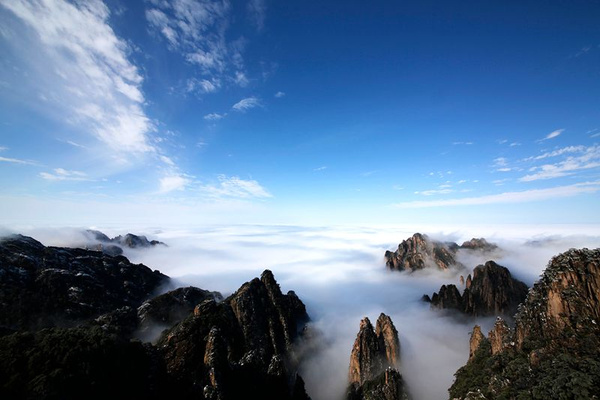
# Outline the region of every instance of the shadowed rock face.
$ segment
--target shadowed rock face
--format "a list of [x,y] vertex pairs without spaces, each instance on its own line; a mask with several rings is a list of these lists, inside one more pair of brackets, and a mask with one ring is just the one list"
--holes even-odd
[[487,339],[473,333],[471,341],[471,355],[467,364],[457,371],[455,383],[450,389],[450,397],[454,399],[469,399],[470,394],[477,393],[486,398],[578,398],[585,399],[597,397],[600,379],[600,250],[581,249],[568,251],[553,258],[540,279],[529,292],[515,317],[515,328],[511,329],[503,320],[498,319]]
[[361,321],[359,332],[355,341],[350,358],[349,377],[350,386],[348,390],[347,398],[351,400],[372,399],[383,400],[408,399],[402,378],[397,368],[400,360],[400,345],[397,331],[389,317],[383,313],[379,316],[375,330],[367,317]]
[[[307,400],[303,379],[296,373],[298,363],[294,353],[294,343],[308,319],[304,305],[294,293],[283,294],[270,271],[265,271],[260,278],[247,283],[225,301],[218,293],[190,287],[180,288],[147,301],[159,285],[169,282],[167,277],[142,265],[133,265],[123,256],[112,257],[96,251],[47,247],[29,237],[13,236],[0,240],[0,302],[3,306],[0,320],[0,398],[25,399],[88,398],[92,399],[123,398],[241,399],[245,398]],[[142,328],[156,323],[167,326],[182,320],[155,346],[130,339],[139,322]]]
[[235,293],[220,303],[208,299],[195,308],[193,314],[165,334],[158,344],[165,357],[168,372],[177,385],[188,389],[185,396],[215,399],[261,398],[266,399],[307,399],[302,379],[297,375],[297,362],[292,345],[308,319],[304,305],[293,292],[283,295],[271,272],[267,270],[258,278],[246,283]]
[[150,241],[144,236],[140,236],[129,233],[123,236],[121,235],[115,237],[111,239],[108,236],[101,232],[96,230],[86,230],[85,233],[90,240],[100,242],[97,244],[93,243],[86,246],[86,249],[100,251],[108,255],[116,256],[123,254],[123,247],[134,248],[144,248],[153,247],[159,245],[166,246],[165,243],[155,240]]
[[191,314],[195,307],[197,305],[208,299],[219,301],[223,300],[222,295],[217,292],[213,292],[193,287],[183,287],[163,294],[146,301],[137,309],[137,315],[139,322],[139,329],[142,334],[156,326],[162,327],[163,329],[171,327]]
[[0,315],[0,327],[16,330],[34,330],[46,327],[59,326],[73,326],[85,321],[89,321],[101,315],[124,307],[137,308],[161,286],[170,281],[168,277],[141,264],[132,264],[124,256],[112,257],[99,252],[80,249],[46,247],[34,239],[19,235],[15,235],[0,239],[0,301],[3,311]]
[[473,278],[470,274],[467,278],[467,286],[462,295],[454,285],[443,285],[438,293],[434,293],[431,299],[432,307],[443,309],[456,309],[466,314],[475,316],[498,315],[512,316],[517,310],[518,305],[524,300],[527,294],[527,286],[522,282],[512,277],[508,269],[490,260],[483,265],[478,266],[474,269]]

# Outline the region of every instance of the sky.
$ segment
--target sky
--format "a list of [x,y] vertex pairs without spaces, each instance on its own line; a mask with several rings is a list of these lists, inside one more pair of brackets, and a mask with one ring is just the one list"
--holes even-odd
[[60,225],[141,224],[161,226],[188,224],[451,224],[455,223],[600,224],[600,3],[596,1],[460,1],[228,1],[157,0],[127,1],[0,0],[0,224]]

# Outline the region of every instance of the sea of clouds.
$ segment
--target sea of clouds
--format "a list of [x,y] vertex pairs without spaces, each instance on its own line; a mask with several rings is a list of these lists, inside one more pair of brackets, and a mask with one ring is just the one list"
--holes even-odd
[[[260,275],[264,269],[272,270],[283,291],[294,290],[307,306],[313,328],[319,332],[322,344],[317,352],[310,353],[303,363],[301,373],[306,382],[308,394],[315,400],[341,399],[346,391],[349,356],[362,318],[367,317],[374,323],[381,312],[390,315],[401,337],[401,371],[414,399],[446,399],[455,372],[468,358],[469,334],[475,324],[481,325],[485,333],[493,324],[494,318],[468,318],[430,309],[428,304],[421,301],[422,295],[437,292],[442,284],[458,283],[458,273],[435,271],[404,273],[387,271],[383,256],[386,250],[395,250],[400,242],[418,231],[427,234],[433,239],[460,243],[473,237],[484,237],[500,246],[501,250],[493,253],[493,260],[510,269],[513,275],[531,286],[543,270],[552,256],[573,247],[600,248],[600,230],[595,226],[483,226],[452,228],[434,227],[320,227],[243,225],[239,226],[217,226],[192,229],[173,229],[143,228],[132,232],[165,242],[168,246],[158,246],[148,249],[125,249],[125,254],[132,262],[145,264],[174,278],[174,287],[191,285],[222,292],[225,296],[235,291],[242,283]],[[79,228],[59,229],[38,229],[21,227],[18,232],[34,237],[46,245],[63,246],[79,246],[89,240]],[[461,251],[458,259],[471,270],[490,256]],[[131,232],[127,227],[94,227],[111,236]],[[4,229],[5,234],[16,229]]]

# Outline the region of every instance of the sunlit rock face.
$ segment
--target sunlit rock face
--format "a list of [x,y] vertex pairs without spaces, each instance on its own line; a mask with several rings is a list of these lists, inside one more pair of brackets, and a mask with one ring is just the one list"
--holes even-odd
[[297,361],[293,346],[308,318],[304,304],[293,292],[283,295],[271,272],[267,270],[258,278],[246,283],[230,297],[219,303],[211,299],[204,301],[195,308],[192,315],[166,333],[157,345],[164,355],[168,373],[179,386],[188,388],[187,396],[200,396],[207,399],[233,399],[250,398],[273,399],[308,399],[302,379],[297,373]]
[[427,236],[416,232],[413,236],[401,242],[395,252],[386,251],[385,256],[387,267],[391,270],[395,270],[402,271],[406,270],[413,271],[429,267],[434,267],[444,270],[456,265],[455,253],[458,247],[455,243],[444,243],[430,240]]
[[431,298],[431,307],[441,309],[454,309],[468,315],[477,316],[500,315],[512,317],[516,312],[519,304],[525,300],[528,289],[524,283],[512,277],[508,269],[497,264],[493,261],[488,261],[484,265],[480,265],[475,268],[472,275],[467,276],[467,286],[461,295],[456,285],[443,285],[438,293],[434,293]]
[[414,235],[400,243],[395,251],[386,251],[385,256],[386,267],[391,270],[404,271],[414,271],[426,268],[433,268],[442,270],[453,269],[462,269],[466,267],[457,261],[457,252],[460,250],[485,254],[491,254],[499,248],[496,245],[488,242],[482,238],[465,241],[460,247],[457,243],[451,242],[441,242],[432,240],[426,235],[419,233],[415,233]]
[[511,328],[499,318],[487,338],[483,338],[477,326],[474,330],[471,338],[470,355],[468,363],[457,371],[455,382],[450,389],[450,399],[480,398],[484,399],[505,398],[595,398],[600,381],[600,250],[573,249],[554,257],[539,280],[528,293],[515,317],[515,327]]
[[371,399],[376,400],[385,400],[408,399],[403,379],[398,369],[400,360],[400,345],[397,331],[390,317],[382,313],[378,318],[375,330],[367,317],[360,321],[360,328],[351,353],[349,371],[349,380],[350,384],[347,396],[349,400]]

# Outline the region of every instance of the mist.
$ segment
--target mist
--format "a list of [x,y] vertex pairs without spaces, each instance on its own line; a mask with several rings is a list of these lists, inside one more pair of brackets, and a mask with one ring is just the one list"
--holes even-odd
[[[340,227],[250,226],[207,227],[196,229],[149,229],[132,232],[165,242],[168,246],[140,249],[124,249],[124,253],[133,263],[143,263],[172,277],[176,286],[191,285],[228,295],[266,269],[272,270],[283,291],[294,290],[306,305],[311,319],[311,326],[321,337],[320,351],[306,352],[301,370],[309,395],[315,400],[341,399],[345,394],[350,353],[362,318],[368,316],[373,323],[381,312],[390,315],[400,335],[401,349],[401,372],[414,399],[446,399],[457,369],[467,361],[469,349],[469,334],[475,324],[480,324],[485,333],[493,326],[494,318],[468,318],[430,309],[428,304],[421,301],[422,295],[437,292],[442,284],[453,283],[458,285],[459,273],[444,271],[420,271],[416,273],[387,272],[383,258],[385,250],[395,250],[400,242],[416,232],[426,233],[433,239],[460,243],[473,237],[484,237],[501,248],[487,255],[461,250],[457,257],[470,270],[490,259],[509,268],[512,274],[530,286],[542,272],[552,256],[573,247],[600,247],[600,234],[595,226],[522,227],[484,227],[480,226],[456,228],[424,227]],[[38,230],[25,228],[18,232],[34,237],[46,245],[74,246],[86,239],[79,228]],[[110,237],[130,232],[126,229],[100,229]],[[4,229],[4,234],[15,230]]]

